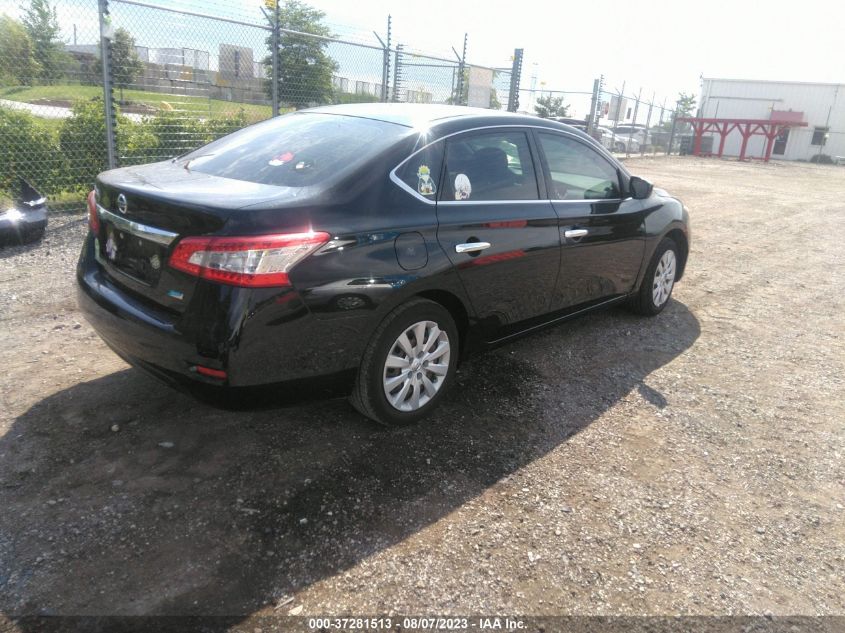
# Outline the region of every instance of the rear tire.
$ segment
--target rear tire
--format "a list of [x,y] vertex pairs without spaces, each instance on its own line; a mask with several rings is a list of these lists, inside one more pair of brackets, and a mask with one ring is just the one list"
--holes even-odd
[[664,238],[659,244],[653,255],[639,289],[628,301],[628,306],[633,312],[647,316],[654,316],[660,313],[670,301],[678,269],[679,257],[679,250],[675,241],[670,238]]
[[459,338],[457,327],[450,313],[440,304],[424,299],[413,299],[390,312],[374,332],[363,356],[350,400],[352,406],[363,415],[384,425],[395,426],[415,423],[427,415],[439,404],[453,379],[458,360]]

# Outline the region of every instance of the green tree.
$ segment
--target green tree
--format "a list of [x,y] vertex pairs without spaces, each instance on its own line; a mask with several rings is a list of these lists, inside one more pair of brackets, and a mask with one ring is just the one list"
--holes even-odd
[[[116,29],[112,42],[112,69],[113,85],[120,89],[120,102],[124,104],[124,88],[133,85],[138,77],[144,70],[144,65],[137,54],[135,39],[126,28],[121,27]],[[95,73],[102,74],[102,63],[98,57],[95,67]]]
[[72,57],[64,51],[64,46],[60,38],[60,31],[55,7],[51,7],[48,0],[32,0],[29,4],[22,5],[23,15],[22,22],[33,44],[33,55],[40,68],[39,78],[46,84],[53,84],[58,82],[67,72],[73,61]]
[[64,170],[64,156],[58,150],[55,135],[43,122],[28,113],[0,107],[0,190],[8,190],[16,181],[18,177],[24,178],[45,194],[58,191],[60,187],[57,179]]
[[[72,108],[73,116],[63,120],[59,133],[59,146],[62,154],[68,157],[68,166],[64,174],[65,180],[63,184],[68,188],[78,187],[83,188],[92,186],[96,175],[107,168],[108,162],[107,157],[106,130],[103,99],[99,98],[88,101],[78,101]],[[121,134],[125,126],[125,118],[116,111],[118,145],[121,145]]]
[[0,72],[0,85],[31,85],[40,72],[40,67],[34,56],[33,45],[28,33],[21,24],[4,14],[0,18]]
[[[315,103],[319,104],[332,102],[334,94],[332,78],[339,65],[326,53],[327,41],[312,37],[282,32],[280,40],[278,89],[280,101],[298,107],[302,107]],[[327,37],[333,36],[330,30],[323,22],[326,14],[298,0],[289,0],[279,7],[279,19],[280,27],[287,30]],[[272,94],[272,55],[268,55],[264,60],[265,72],[267,77],[266,90],[268,96]],[[272,36],[268,40],[268,48],[272,46]]]
[[452,94],[446,99],[446,103],[452,105],[464,105],[468,102],[469,80],[469,68],[465,67],[462,74],[463,79],[460,83],[460,87],[458,84],[459,80],[457,69],[454,75],[454,82]]
[[536,114],[542,118],[551,118],[564,117],[568,116],[569,105],[565,104],[562,96],[556,97],[550,94],[545,96],[540,96],[536,101],[534,108]]
[[683,117],[688,117],[692,115],[696,104],[696,96],[693,94],[688,94],[681,92],[678,97],[676,111],[678,112],[678,116]]
[[491,91],[490,102],[490,106],[489,104],[490,109],[498,110],[502,110],[502,105],[498,98],[498,96],[496,88],[492,88]]
[[[696,103],[696,95],[682,92],[677,95],[678,97],[675,110],[671,114],[668,120],[663,122],[663,127],[667,132],[671,131],[674,122],[676,118],[690,117],[694,114]],[[676,126],[675,131],[676,134],[683,133],[687,133],[691,128],[690,124],[684,123]]]

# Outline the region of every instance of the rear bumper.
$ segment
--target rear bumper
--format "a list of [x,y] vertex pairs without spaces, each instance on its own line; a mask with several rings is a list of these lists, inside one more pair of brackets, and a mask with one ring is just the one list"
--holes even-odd
[[81,264],[77,274],[77,297],[79,306],[85,317],[108,346],[126,361],[150,372],[160,378],[176,380],[180,377],[219,385],[221,381],[207,379],[193,371],[192,367],[198,365],[221,367],[220,359],[203,358],[196,353],[196,346],[189,343],[177,329],[173,320],[166,315],[157,314],[128,295],[111,282],[96,265],[83,268]]
[[[296,292],[289,289],[248,289],[221,286],[199,280],[193,299],[181,314],[156,307],[123,288],[106,273],[93,256],[93,240],[89,237],[85,242],[77,269],[77,293],[79,306],[86,318],[109,347],[128,362],[169,382],[235,387],[255,386],[336,374],[357,366],[359,355],[357,347],[349,347],[348,332],[338,327],[330,328],[312,315]],[[197,373],[196,366],[226,371],[226,379],[211,378]]]

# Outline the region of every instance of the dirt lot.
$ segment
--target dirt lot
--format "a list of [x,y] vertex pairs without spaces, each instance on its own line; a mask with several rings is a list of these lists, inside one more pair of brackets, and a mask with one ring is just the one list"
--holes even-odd
[[41,246],[0,250],[0,614],[340,614],[507,614],[845,614],[845,315],[845,169],[798,164],[743,164],[700,159],[631,159],[631,169],[682,197],[692,211],[693,245],[688,272],[665,313],[649,321],[615,309],[532,336],[464,364],[448,401],[427,424],[394,431],[373,426],[340,399],[234,413],[198,404],[128,367],[105,347],[74,308],[73,269],[85,226],[81,217],[55,217]]

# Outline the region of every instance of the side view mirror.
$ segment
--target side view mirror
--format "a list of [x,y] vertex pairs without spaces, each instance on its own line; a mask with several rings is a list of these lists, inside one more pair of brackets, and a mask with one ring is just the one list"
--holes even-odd
[[631,176],[629,183],[629,188],[631,195],[634,199],[647,199],[652,193],[653,189],[653,185],[644,179],[636,176]]

